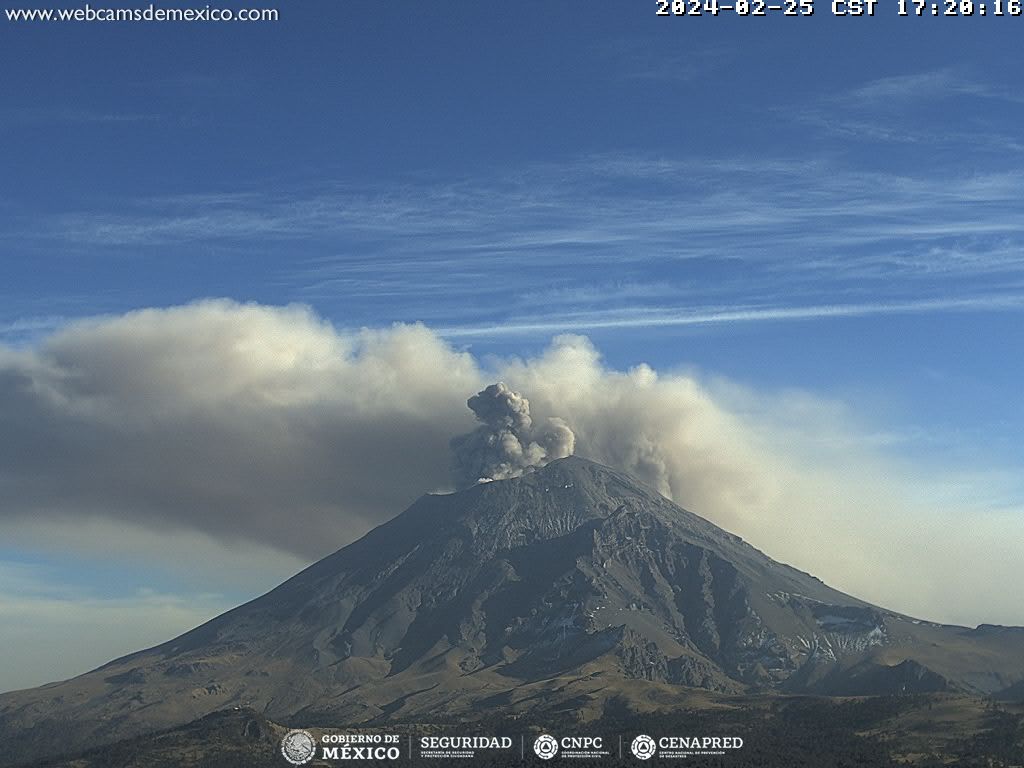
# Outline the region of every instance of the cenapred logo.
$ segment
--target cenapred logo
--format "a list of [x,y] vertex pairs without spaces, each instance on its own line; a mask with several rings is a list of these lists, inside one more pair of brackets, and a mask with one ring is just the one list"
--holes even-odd
[[283,738],[281,744],[281,752],[286,761],[294,765],[302,765],[313,759],[316,751],[316,742],[314,738],[307,730],[290,730]]
[[544,760],[548,760],[554,758],[558,752],[558,742],[554,737],[547,734],[542,734],[534,741],[533,749],[537,756]]
[[634,738],[630,747],[632,754],[640,760],[647,760],[651,758],[656,754],[657,748],[657,744],[653,738],[645,734],[641,734]]

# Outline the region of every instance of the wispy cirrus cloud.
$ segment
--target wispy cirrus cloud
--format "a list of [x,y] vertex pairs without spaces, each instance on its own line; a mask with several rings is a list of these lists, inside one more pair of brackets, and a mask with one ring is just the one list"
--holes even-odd
[[661,314],[681,323],[689,314],[714,315],[721,308],[771,308],[823,318],[826,313],[803,308],[838,304],[876,307],[879,313],[910,302],[922,312],[936,300],[975,302],[980,312],[991,295],[1024,279],[1024,225],[1017,213],[1024,191],[1024,176],[1006,168],[969,171],[938,168],[912,173],[848,168],[836,160],[724,158],[700,161],[620,152],[442,182],[410,179],[400,185],[336,185],[272,192],[240,190],[137,200],[122,206],[57,214],[43,228],[25,220],[6,234],[36,248],[67,247],[96,254],[137,253],[133,258],[160,258],[186,249],[213,248],[228,267],[237,261],[238,273],[257,273],[284,298],[315,303],[343,302],[353,323],[367,322],[382,311],[397,320],[424,320],[443,327],[487,328],[501,321],[527,328],[543,294],[571,329],[574,313],[586,315],[589,327],[631,327],[621,319],[631,313]]
[[[954,148],[963,156],[1019,154],[1024,148],[1016,129],[1024,99],[1014,88],[994,82],[993,78],[948,68],[940,68],[873,79],[819,99],[774,109],[776,115],[814,129],[824,135],[853,142],[862,146],[901,147],[905,153],[919,148]],[[981,102],[989,102],[997,108],[971,108]]]
[[[913,175],[846,170],[827,163],[685,163],[655,158],[599,157],[562,167],[540,167],[516,176],[433,185],[272,195],[255,193],[201,196],[143,201],[122,212],[100,211],[68,213],[54,217],[50,231],[18,232],[19,236],[45,240],[58,239],[109,247],[150,246],[269,237],[313,243],[322,238],[341,238],[366,256],[318,258],[319,266],[367,261],[379,254],[438,256],[478,252],[494,258],[551,249],[596,248],[578,258],[611,257],[641,262],[660,256],[698,256],[717,252],[723,258],[757,247],[765,256],[798,267],[800,260],[768,250],[773,244],[842,247],[896,240],[915,242],[953,235],[1001,236],[1019,234],[1024,227],[1010,212],[1024,190],[1022,178],[1011,172]],[[627,180],[637,188],[623,190]]]
[[1018,93],[994,85],[988,80],[972,78],[948,67],[924,72],[896,75],[875,79],[854,88],[836,98],[854,106],[892,109],[899,108],[908,101],[919,101],[968,97],[983,99],[992,99],[1021,104],[1024,100]]

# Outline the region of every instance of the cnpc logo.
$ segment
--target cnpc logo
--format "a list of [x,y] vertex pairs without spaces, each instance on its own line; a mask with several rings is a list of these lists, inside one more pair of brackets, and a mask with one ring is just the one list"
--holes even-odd
[[535,741],[533,747],[535,754],[543,760],[548,760],[554,758],[558,752],[558,742],[554,737],[547,734],[541,734]]
[[597,751],[603,749],[603,741],[601,736],[573,737],[568,736],[558,739],[548,734],[542,734],[535,741],[533,746],[535,754],[543,760],[549,760],[558,755],[559,751],[568,751],[576,753]]

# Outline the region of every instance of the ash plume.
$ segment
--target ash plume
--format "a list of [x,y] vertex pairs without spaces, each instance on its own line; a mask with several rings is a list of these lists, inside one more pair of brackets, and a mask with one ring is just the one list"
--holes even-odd
[[536,426],[531,418],[529,400],[499,381],[487,387],[468,399],[467,404],[482,424],[470,433],[456,437],[450,442],[454,455],[454,478],[458,487],[467,487],[482,481],[506,479],[520,476],[534,468],[542,467],[550,461],[572,455],[575,445],[575,434],[565,421],[556,417],[547,418]]
[[[888,604],[893,584],[905,585],[900,610],[955,623],[1021,623],[1020,599],[991,585],[1019,582],[1024,517],[1018,507],[994,508],[932,482],[934,467],[898,462],[877,447],[877,429],[846,403],[804,391],[759,392],[728,381],[642,365],[621,371],[604,363],[600,350],[584,336],[563,335],[532,357],[482,361],[420,324],[344,332],[307,307],[242,304],[223,299],[75,321],[22,348],[0,343],[0,540],[30,549],[108,558],[132,551],[177,569],[187,560],[250,587],[246,562],[262,570],[276,552],[275,576],[329,553],[403,509],[427,489],[452,488],[452,435],[456,435],[459,483],[510,476],[535,463],[574,453],[625,472],[764,550],[877,603]],[[494,381],[514,382],[530,404],[497,386],[488,399],[485,386]],[[466,396],[481,390],[473,409],[484,416],[475,424],[466,409]],[[859,557],[835,558],[840,543]],[[0,605],[8,594],[0,572]],[[987,479],[990,467],[971,469]]]

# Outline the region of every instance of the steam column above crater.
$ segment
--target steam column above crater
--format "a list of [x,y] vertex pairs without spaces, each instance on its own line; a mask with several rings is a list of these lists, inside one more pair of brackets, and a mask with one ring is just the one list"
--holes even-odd
[[547,418],[536,426],[531,417],[528,399],[511,389],[502,381],[489,386],[468,399],[467,404],[482,424],[471,432],[452,439],[451,446],[454,453],[453,475],[457,487],[462,488],[481,482],[519,477],[532,469],[545,466],[550,461],[572,455],[575,447],[575,434],[565,421],[556,417]]

